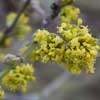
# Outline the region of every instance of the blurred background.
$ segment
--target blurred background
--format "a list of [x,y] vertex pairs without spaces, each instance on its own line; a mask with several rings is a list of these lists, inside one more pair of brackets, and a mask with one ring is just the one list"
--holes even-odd
[[[13,93],[7,92],[7,94],[4,100],[49,100],[100,100],[100,57],[98,57],[95,64],[96,70],[95,74],[93,75],[73,75],[63,69],[62,65],[58,65],[53,63],[46,64],[38,63],[35,64],[35,71],[36,69],[35,76],[37,77],[37,81],[34,83],[29,83],[28,88],[28,92],[24,94],[19,93],[21,92]],[[32,26],[32,31],[33,32],[29,33],[28,37],[23,40],[20,41],[14,40],[14,42],[10,48],[0,48],[1,51],[7,53],[13,53],[17,54],[19,51],[19,49],[26,41],[31,40],[31,36],[37,29],[41,27],[42,19],[43,21],[44,16],[48,16],[51,13],[50,6],[54,0],[33,0],[34,3],[40,7],[44,11],[37,12],[31,7],[27,7],[29,8],[25,10],[25,12],[30,19],[29,24],[30,25]],[[93,36],[99,39],[100,37],[100,0],[77,0],[77,2],[73,4],[75,5],[75,6],[80,8],[81,10],[81,15],[80,15],[84,20],[84,24],[88,26]],[[7,15],[11,12],[18,12],[21,7],[23,4],[24,0],[0,0],[0,30],[3,30],[5,27],[6,19]],[[55,19],[53,26],[57,24],[57,19]],[[52,24],[50,27],[52,28]],[[1,67],[3,66],[2,64]]]

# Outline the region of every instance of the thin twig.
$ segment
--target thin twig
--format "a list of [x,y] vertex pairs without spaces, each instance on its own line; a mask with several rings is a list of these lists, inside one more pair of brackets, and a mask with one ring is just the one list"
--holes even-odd
[[15,26],[19,19],[21,15],[25,10],[30,3],[31,0],[27,0],[23,6],[20,10],[12,24],[12,25],[5,30],[4,33],[2,40],[0,42],[3,43],[3,41],[4,41],[7,36],[8,38],[8,36]]
[[0,80],[8,73],[11,68],[6,68],[8,69],[4,69],[4,70],[0,72]]

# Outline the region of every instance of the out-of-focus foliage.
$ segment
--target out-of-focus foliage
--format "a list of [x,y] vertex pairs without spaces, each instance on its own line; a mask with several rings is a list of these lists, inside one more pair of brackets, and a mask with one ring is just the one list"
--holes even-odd
[[[3,46],[6,47],[10,47],[12,43],[14,38],[20,40],[25,39],[32,30],[30,25],[28,25],[29,19],[28,15],[27,17],[24,13],[22,14],[21,15],[13,29],[14,30],[10,32],[13,36],[13,38],[8,36],[9,37],[6,37],[3,41]],[[11,14],[10,12],[7,16],[6,20],[6,24],[7,28],[11,27],[15,20],[17,16],[17,14],[13,12]],[[4,35],[4,33],[2,32],[0,32],[0,39],[1,41]]]
[[[27,34],[27,33],[31,32],[31,28],[28,24],[29,20],[29,18],[23,13],[20,17],[15,27],[14,28],[14,32],[16,32],[12,34],[14,34],[16,38],[21,39],[25,38]],[[7,27],[10,27],[12,24],[17,15],[17,14],[13,12],[11,13],[7,16],[7,24],[6,22]]]
[[3,99],[5,94],[4,92],[5,91],[0,88],[0,99]]
[[3,90],[1,88],[0,90],[0,99],[3,99],[4,98],[4,94],[5,94]]

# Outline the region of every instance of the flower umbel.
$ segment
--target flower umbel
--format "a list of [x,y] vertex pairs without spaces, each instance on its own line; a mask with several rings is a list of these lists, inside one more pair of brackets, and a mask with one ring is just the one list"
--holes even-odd
[[35,35],[34,40],[34,41],[37,45],[37,49],[32,51],[32,52],[29,56],[29,57],[32,61],[35,60],[33,61],[38,60],[39,60],[44,63],[46,63],[50,61],[53,61],[59,63],[57,62],[61,63],[62,61],[64,52],[65,46],[63,39],[61,39],[61,37],[55,34],[51,33],[50,33],[46,30],[38,30]]
[[61,16],[61,21],[63,22],[67,22],[68,23],[74,21],[76,21],[77,20],[80,13],[80,9],[70,5],[68,6],[67,6],[63,8],[62,9],[60,14]]
[[34,81],[35,80],[35,76],[33,76],[34,71],[34,67],[33,69],[32,65],[28,64],[22,64],[17,66],[16,67],[16,68],[11,70],[8,74],[3,77],[2,82],[3,85],[12,91],[16,91],[16,90],[20,89],[23,91],[21,92],[26,92],[27,91],[27,87],[28,81]]
[[49,61],[51,62],[55,62],[59,64],[64,64],[69,71],[76,74],[79,74],[85,69],[87,73],[94,73],[94,65],[96,58],[98,54],[99,47],[98,44],[98,40],[92,36],[89,32],[87,27],[81,25],[82,21],[81,23],[80,21],[78,25],[74,25],[67,23],[62,23],[60,27],[58,27],[58,31],[61,35],[61,37],[56,34],[48,32],[47,30],[39,30],[35,33],[34,42],[37,44],[35,48],[30,54],[29,57],[32,61],[40,61],[44,63],[48,63]]
[[96,58],[98,55],[99,46],[98,45],[98,40],[96,38],[92,37],[92,36],[89,32],[87,27],[81,25],[81,26],[74,25],[65,23],[62,23],[60,27],[59,26],[58,31],[62,36],[64,40],[65,40],[67,45],[66,48],[64,56],[64,62],[67,68],[70,72],[79,74],[81,73],[83,69],[85,69],[87,73],[94,73],[94,65]]

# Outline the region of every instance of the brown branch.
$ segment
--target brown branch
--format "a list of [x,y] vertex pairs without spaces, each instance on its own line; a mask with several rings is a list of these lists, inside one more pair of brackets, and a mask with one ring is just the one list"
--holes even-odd
[[72,4],[74,1],[74,0],[69,1],[71,2],[66,3],[62,3],[62,0],[55,0],[53,4],[52,2],[51,8],[52,12],[50,16],[49,16],[43,20],[43,27],[46,28],[50,25],[50,22],[56,18],[60,12],[61,10],[64,6]]
[[0,43],[4,43],[2,42],[6,39],[5,38],[9,36],[10,32],[12,32],[12,31],[19,19],[21,15],[25,10],[30,3],[31,0],[27,0],[23,6],[18,13],[16,17],[11,26],[7,28],[4,32],[3,38],[1,39]]

